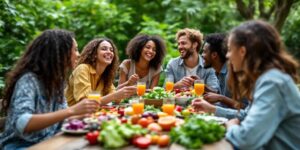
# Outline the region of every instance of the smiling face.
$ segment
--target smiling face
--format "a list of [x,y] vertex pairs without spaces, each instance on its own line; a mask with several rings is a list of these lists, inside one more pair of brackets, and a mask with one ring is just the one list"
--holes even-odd
[[243,68],[242,68],[246,53],[246,50],[244,46],[239,46],[234,44],[233,39],[234,38],[233,35],[231,35],[229,36],[228,45],[228,50],[226,56],[229,61],[232,65],[233,67],[233,71],[235,72],[239,72],[243,70]]
[[98,63],[108,65],[112,63],[114,56],[114,50],[111,44],[107,41],[104,41],[100,43],[98,48],[97,51],[97,61]]
[[141,56],[140,59],[143,59],[149,62],[155,57],[156,53],[156,47],[155,43],[151,40],[147,42],[144,46],[141,52]]
[[194,47],[193,49],[193,44],[191,42],[187,37],[188,36],[184,35],[178,38],[178,51],[180,52],[180,56],[182,59],[186,59],[193,55],[193,53],[197,52],[196,51]]

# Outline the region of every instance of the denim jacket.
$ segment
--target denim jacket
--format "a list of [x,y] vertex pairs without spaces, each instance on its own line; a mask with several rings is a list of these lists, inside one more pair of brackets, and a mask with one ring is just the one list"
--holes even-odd
[[300,148],[300,133],[299,135],[300,127],[300,93],[298,88],[292,78],[287,74],[282,72],[277,69],[272,69],[267,71],[259,77],[255,84],[253,99],[252,104],[244,120],[238,125],[233,125],[227,129],[226,138],[228,140],[236,147],[240,149],[262,149],[283,150],[287,149],[292,150]]
[[[184,60],[179,57],[173,59],[171,59],[169,63],[168,63],[165,71],[166,73],[166,78],[167,78],[174,81],[175,83],[177,82],[186,76],[186,69],[184,66]],[[198,76],[202,79],[203,79],[206,85],[217,91],[220,91],[219,82],[216,76],[214,69],[210,68],[206,69],[204,67],[203,61],[201,56],[199,54],[199,59],[197,71],[197,76]]]
[[56,102],[56,99],[51,99],[50,102],[46,100],[44,92],[44,87],[39,81],[36,75],[32,73],[24,73],[16,83],[13,94],[11,98],[10,107],[6,120],[4,132],[0,134],[0,149],[21,149],[32,145],[53,136],[60,131],[61,125],[63,123],[57,123],[41,130],[29,133],[24,133],[24,130],[31,118],[33,114],[39,114],[53,112],[67,107],[67,104],[65,100],[61,103]]

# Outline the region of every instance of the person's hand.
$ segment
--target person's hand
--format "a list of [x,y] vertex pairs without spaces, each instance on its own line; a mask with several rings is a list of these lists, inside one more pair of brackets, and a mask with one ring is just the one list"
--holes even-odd
[[120,101],[125,98],[128,98],[135,94],[137,89],[136,86],[128,86],[124,87],[121,89],[117,91],[116,92],[116,100]]
[[192,101],[192,105],[196,111],[202,111],[210,113],[215,113],[215,108],[216,110],[215,106],[206,101],[202,99],[197,98]]
[[210,92],[209,92],[205,94],[204,93],[203,97],[205,100],[211,103],[213,103],[221,101],[223,97],[222,95]]
[[195,79],[194,80],[191,76],[187,76],[181,79],[181,80],[176,83],[176,87],[189,87],[193,86]]
[[226,122],[225,124],[226,128],[228,128],[234,125],[239,125],[240,123],[240,121],[236,118],[234,119],[232,119]]
[[136,83],[139,79],[139,78],[138,74],[134,74],[130,76],[128,80],[128,85],[132,85],[136,84]]
[[73,116],[74,115],[81,115],[85,114],[92,113],[96,112],[100,106],[100,102],[99,102],[95,100],[82,99],[80,102],[74,105],[69,108],[71,111]]

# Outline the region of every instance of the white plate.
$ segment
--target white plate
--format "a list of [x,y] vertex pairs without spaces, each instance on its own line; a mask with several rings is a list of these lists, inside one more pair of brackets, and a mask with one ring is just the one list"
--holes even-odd
[[201,115],[197,115],[197,118],[202,119],[206,121],[211,121],[212,120],[217,122],[221,124],[225,124],[226,121],[227,123],[228,119],[227,118],[214,116],[209,116]]
[[85,129],[75,130],[71,130],[67,129],[64,127],[61,128],[61,129],[64,133],[71,134],[76,134],[77,135],[81,134],[85,134],[89,132],[90,131]]

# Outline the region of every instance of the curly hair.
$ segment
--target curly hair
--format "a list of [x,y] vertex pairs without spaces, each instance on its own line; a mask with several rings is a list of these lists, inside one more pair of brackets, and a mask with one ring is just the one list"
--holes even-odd
[[181,36],[187,36],[189,40],[193,43],[195,42],[199,44],[198,45],[196,49],[198,53],[199,52],[201,47],[203,38],[203,34],[198,30],[194,29],[185,28],[180,30],[176,33],[176,38],[177,42],[178,40]]
[[38,78],[45,88],[45,95],[48,101],[55,96],[59,102],[63,102],[63,84],[67,76],[67,72],[72,68],[71,58],[74,34],[68,31],[64,30],[46,30],[39,36],[29,45],[27,49],[18,61],[12,71],[7,74],[6,81],[6,86],[4,90],[4,96],[2,104],[4,114],[6,114],[9,108],[10,103],[11,99],[16,83],[21,76],[27,72],[31,72],[37,75]]
[[229,88],[233,91],[233,98],[237,100],[241,99],[241,97],[246,97],[251,100],[253,96],[251,96],[255,86],[255,82],[261,74],[268,70],[272,68],[276,68],[288,74],[292,77],[295,82],[298,81],[297,70],[299,66],[298,62],[289,54],[287,53],[281,40],[278,31],[271,25],[263,21],[248,21],[233,29],[230,34],[230,42],[234,45],[238,47],[245,47],[246,51],[245,59],[243,64],[244,71],[237,73],[233,72],[232,66],[229,67]]
[[209,51],[212,52],[216,52],[219,56],[223,64],[224,63],[225,63],[227,59],[226,58],[227,48],[225,43],[226,35],[227,34],[219,33],[215,33],[211,34],[208,34],[204,39],[205,43],[208,43],[209,45]]
[[115,75],[115,73],[117,70],[119,62],[118,53],[117,47],[115,45],[111,39],[105,38],[98,38],[91,41],[87,44],[85,45],[78,61],[78,64],[76,65],[84,64],[88,64],[95,68],[96,68],[96,60],[95,56],[97,55],[97,50],[99,47],[100,43],[104,42],[102,41],[106,41],[108,42],[112,45],[113,49],[114,57],[112,63],[106,67],[102,75],[101,76],[101,80],[105,81],[104,82],[104,87],[102,91],[103,95],[107,95],[109,92],[110,88],[113,83]]
[[140,35],[135,36],[128,44],[126,48],[126,52],[129,56],[129,58],[137,62],[139,61],[141,54],[142,51],[144,47],[148,41],[152,41],[155,43],[156,49],[156,54],[154,58],[150,61],[150,67],[155,68],[153,69],[158,69],[162,63],[164,56],[165,58],[166,51],[166,47],[164,42],[159,36],[155,35],[152,36],[143,34],[138,34]]

